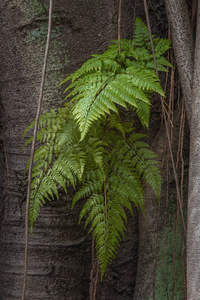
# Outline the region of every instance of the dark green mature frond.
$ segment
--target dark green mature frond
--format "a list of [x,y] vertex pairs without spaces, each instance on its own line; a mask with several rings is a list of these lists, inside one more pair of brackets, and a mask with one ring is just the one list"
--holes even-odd
[[33,169],[32,178],[31,190],[30,209],[29,216],[30,220],[31,230],[32,232],[33,225],[40,211],[40,207],[44,204],[46,200],[53,200],[55,195],[58,200],[58,190],[61,186],[67,194],[66,186],[70,184],[75,186],[77,179],[81,177],[81,172],[85,160],[85,156],[83,152],[82,153],[80,148],[77,154],[76,151],[71,151],[66,145],[60,152],[57,157],[53,157],[50,163],[46,162],[38,161]]
[[[61,186],[67,193],[66,186],[70,184],[75,186],[77,179],[81,179],[84,169],[86,161],[86,155],[79,143],[80,137],[80,133],[77,126],[69,112],[68,108],[64,107],[63,109],[59,109],[57,113],[53,110],[49,113],[42,114],[39,124],[39,130],[37,134],[37,140],[40,142],[47,142],[37,149],[34,155],[34,164],[32,174],[31,194],[30,201],[30,211],[29,215],[32,232],[33,225],[39,213],[41,206],[45,203],[46,199],[49,200],[54,199],[55,195],[58,199],[58,190]],[[34,126],[33,121],[30,128]],[[30,142],[30,138],[26,143]]]
[[[107,267],[116,256],[117,250],[119,246],[119,243],[124,236],[126,217],[125,211],[120,203],[116,201],[112,201],[111,199],[105,199],[103,194],[92,194],[85,204],[81,212],[79,222],[80,222],[83,217],[87,215],[85,224],[86,226],[91,223],[89,232],[93,230],[96,243],[97,256],[98,256],[101,269],[101,279],[105,272]],[[107,206],[104,205],[107,200]]]
[[[114,144],[111,152],[106,155],[106,160],[110,167],[119,177],[119,183],[116,185],[119,186],[122,182],[122,189],[126,181],[129,181],[129,187],[131,186],[130,196],[131,194],[131,190],[134,194],[132,186],[137,187],[136,193],[139,192],[139,194],[135,196],[136,200],[132,200],[137,206],[141,204],[141,209],[144,202],[142,187],[140,186],[141,178],[145,182],[150,185],[159,200],[160,200],[162,178],[161,175],[158,161],[157,160],[157,155],[150,148],[148,144],[140,140],[142,138],[146,135],[136,133],[132,133],[127,139],[120,139],[120,137],[116,135],[110,134],[108,138]],[[114,178],[115,174],[110,177]],[[127,194],[129,189],[127,188]]]
[[150,148],[148,144],[142,141],[138,140],[138,134],[132,134],[126,141],[126,150],[129,156],[130,156],[132,152],[133,156],[131,161],[132,165],[135,169],[138,175],[142,176],[143,181],[150,185],[159,200],[160,200],[162,179],[157,156]]
[[134,37],[135,43],[137,47],[145,47],[150,40],[148,28],[147,27],[141,19],[137,17],[135,23],[135,28]]
[[102,277],[107,267],[115,257],[121,240],[124,234],[126,219],[126,212],[127,208],[132,214],[132,206],[133,204],[144,212],[144,200],[143,181],[150,185],[160,200],[161,182],[162,182],[156,154],[150,149],[149,145],[141,140],[147,135],[133,133],[126,139],[126,129],[120,120],[120,126],[118,131],[118,123],[120,119],[114,117],[117,115],[113,115],[107,122],[106,132],[104,132],[105,146],[103,164],[103,169],[88,170],[84,172],[82,179],[82,185],[75,195],[73,201],[73,207],[79,199],[87,198],[80,215],[79,222],[85,217],[85,227],[90,223],[90,231],[93,230],[96,244],[96,248],[101,270]]
[[156,56],[156,58],[158,58],[162,56],[166,51],[170,49],[171,45],[171,41],[167,39],[159,38],[157,38],[153,40],[154,44],[154,49]]
[[109,128],[118,130],[122,135],[125,139],[126,130],[126,126],[125,128],[124,123],[121,118],[118,114],[111,114],[108,125],[109,127]]

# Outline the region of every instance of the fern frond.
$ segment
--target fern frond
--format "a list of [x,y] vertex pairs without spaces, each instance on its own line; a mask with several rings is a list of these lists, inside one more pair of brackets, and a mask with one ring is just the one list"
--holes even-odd
[[60,186],[63,188],[66,193],[67,193],[66,185],[71,184],[75,186],[77,179],[81,177],[82,165],[84,159],[84,155],[79,151],[78,155],[73,153],[67,149],[63,149],[57,157],[52,159],[51,163],[43,162],[40,161],[34,166],[32,176],[33,180],[32,181],[31,190],[30,209],[29,216],[30,220],[31,230],[32,232],[33,225],[39,213],[41,207],[46,200],[54,199],[54,194],[58,200],[58,190]]
[[165,52],[171,48],[171,41],[169,39],[157,38],[153,40],[154,44],[154,50],[156,54],[157,57],[161,57]]
[[[162,71],[165,72],[169,71],[163,66],[173,67],[165,58],[161,57],[162,58],[158,58],[156,59],[157,67],[158,71]],[[146,66],[148,68],[155,69],[155,63],[152,61],[151,61],[147,63]]]
[[[135,40],[121,40],[121,54],[118,53],[118,43],[117,39],[102,55],[94,55],[74,73],[68,76],[62,83],[70,82],[65,91],[67,95],[65,99],[72,100],[61,109],[48,111],[40,117],[37,141],[41,145],[35,152],[32,176],[30,210],[30,217],[31,231],[42,206],[45,202],[59,197],[59,189],[63,188],[66,193],[69,185],[76,187],[77,183],[80,187],[76,192],[72,203],[72,207],[81,199],[86,200],[79,217],[79,222],[85,219],[85,227],[89,227],[89,232],[93,230],[96,245],[96,249],[100,264],[102,277],[107,267],[115,257],[121,240],[124,236],[125,227],[127,220],[126,213],[127,209],[133,214],[133,205],[144,212],[144,197],[143,182],[149,184],[159,200],[161,192],[161,175],[156,155],[147,143],[142,140],[147,136],[139,133],[133,133],[134,129],[131,122],[123,122],[120,116],[121,108],[135,111],[144,127],[149,127],[150,101],[151,93],[156,92],[165,96],[156,74],[148,30],[145,24],[137,17],[135,27]],[[158,69],[164,71],[171,64],[162,56],[170,48],[170,41],[162,39],[153,38]],[[26,129],[24,135],[35,126],[34,120]],[[24,144],[27,145],[32,141],[32,137],[28,137]]]
[[165,96],[165,95],[160,85],[159,80],[156,75],[154,76],[151,75],[153,74],[149,74],[149,72],[145,70],[137,70],[137,69],[133,67],[129,67],[126,71],[127,75],[131,76],[132,83],[137,86],[141,89],[146,90],[144,89],[154,91],[159,93],[160,95]]
[[109,126],[109,128],[118,130],[122,135],[125,139],[126,128],[125,128],[123,123],[119,115],[117,114],[111,114],[108,126]]
[[93,194],[87,201],[84,206],[80,214],[79,223],[84,216],[88,215],[86,219],[85,226],[91,223],[89,232],[93,230],[96,243],[97,256],[98,256],[101,269],[101,279],[105,272],[107,267],[110,263],[116,256],[117,250],[118,249],[120,240],[124,237],[125,224],[123,223],[127,221],[125,211],[120,203],[109,200],[107,207],[105,207],[104,196],[97,194]]
[[[133,133],[128,138],[123,140],[115,135],[109,135],[109,140],[114,144],[112,152],[108,153],[106,157],[106,161],[109,165],[112,170],[112,174],[111,179],[116,184],[116,188],[120,186],[119,190],[123,190],[123,185],[124,187],[128,183],[127,191],[124,191],[124,193],[129,200],[134,202],[138,206],[140,206],[140,203],[136,203],[141,199],[141,204],[144,204],[144,199],[141,178],[145,182],[150,185],[159,200],[160,199],[162,179],[158,161],[157,160],[157,155],[151,150],[149,145],[141,140],[146,135]],[[134,192],[136,186],[139,189]],[[131,199],[131,193],[133,194]],[[134,199],[134,193],[136,194]],[[140,207],[143,209],[143,206]]]
[[[54,195],[58,198],[58,190],[60,185],[67,193],[66,186],[70,184],[75,185],[77,180],[77,179],[81,180],[86,161],[86,156],[82,146],[79,143],[80,137],[80,133],[77,126],[69,112],[68,107],[64,107],[57,112],[53,110],[49,113],[43,114],[39,122],[40,126],[37,136],[38,141],[47,142],[37,149],[34,155],[34,164],[32,174],[31,194],[30,205],[30,211],[29,215],[30,219],[31,231],[32,231],[34,223],[39,213],[41,207],[46,200],[54,199]],[[34,126],[33,121],[30,127]]]
[[150,149],[148,144],[143,142],[137,141],[135,143],[135,138],[133,133],[129,138],[128,140],[128,144],[129,146],[136,154],[132,160],[132,163],[135,167],[137,172],[143,179],[147,184],[149,184],[155,193],[158,199],[159,200],[160,200],[162,179],[158,161],[157,160],[157,155]]
[[[156,76],[152,76],[152,73],[149,74],[149,71],[141,70],[133,68],[135,67],[130,67],[126,69],[126,74],[117,74],[116,76],[110,77],[109,82],[99,85],[95,87],[91,87],[91,91],[85,91],[84,98],[81,98],[75,106],[73,110],[73,113],[78,124],[81,132],[81,139],[83,139],[88,131],[93,122],[98,120],[102,118],[106,114],[110,114],[110,108],[116,112],[117,112],[116,108],[113,104],[117,104],[127,108],[126,103],[127,103],[136,108],[136,111],[141,118],[144,124],[148,123],[143,121],[148,119],[149,111],[149,107],[150,103],[146,91],[155,91],[163,95],[164,94]],[[137,97],[137,101],[142,101],[148,103],[143,111],[147,113],[147,115],[140,115],[141,107],[139,110],[135,97]],[[143,106],[144,104],[139,105]]]
[[[73,113],[81,133],[81,140],[83,140],[93,123],[101,121],[106,115],[110,115],[112,111],[118,113],[117,105],[121,106],[127,109],[127,104],[134,108],[144,126],[148,127],[150,103],[149,98],[152,91],[157,92],[164,96],[164,94],[154,70],[155,69],[154,62],[149,40],[149,33],[145,24],[138,18],[136,18],[135,29],[135,41],[130,41],[125,39],[121,41],[121,54],[118,53],[118,43],[115,39],[112,45],[101,55],[95,55],[85,63],[74,73],[66,78],[63,82],[72,80],[72,83],[67,87],[66,92],[70,91],[65,98],[71,98],[71,101],[75,102]],[[158,69],[166,72],[165,66],[170,64],[161,56],[170,46],[170,41],[162,39],[154,39],[156,57],[158,58]]]
[[136,46],[140,47],[144,47],[149,41],[150,40],[149,35],[148,29],[147,27],[141,19],[137,17],[135,23],[135,31],[134,38]]

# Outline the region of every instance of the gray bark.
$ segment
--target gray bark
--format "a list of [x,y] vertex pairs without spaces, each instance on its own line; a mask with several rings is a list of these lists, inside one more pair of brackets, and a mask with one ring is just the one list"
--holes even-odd
[[[137,272],[135,292],[134,293],[134,300],[153,300],[153,289],[155,292],[155,299],[160,299],[164,300],[171,299],[172,295],[173,271],[174,236],[174,220],[177,207],[176,190],[173,173],[172,165],[167,153],[167,145],[166,132],[164,127],[162,127],[153,142],[152,146],[162,161],[163,169],[162,167],[163,180],[161,200],[159,209],[158,206],[158,202],[155,195],[147,185],[145,189],[145,216],[141,213],[139,216],[139,246]],[[175,280],[174,299],[183,299],[184,295],[184,289],[182,263],[182,251],[181,246],[182,242],[180,222],[178,228],[177,243],[179,246],[176,250]],[[180,121],[180,112],[178,108],[174,113],[173,130],[173,149],[174,157],[177,152]],[[184,139],[184,158],[186,169],[188,164],[189,143]],[[168,208],[165,215],[166,206],[167,186],[166,175],[168,171]],[[184,192],[184,203],[186,208],[187,191],[188,193],[187,186]],[[164,260],[163,257],[163,237],[164,239]],[[185,136],[188,136],[188,132],[185,132]],[[169,159],[168,168],[167,165],[167,159]],[[156,271],[154,270],[156,262]],[[154,248],[157,243],[156,249]]]
[[190,130],[191,135],[190,140],[190,156],[189,179],[189,188],[188,211],[188,218],[187,241],[187,280],[188,292],[187,297],[192,300],[196,299],[200,299],[200,293],[199,295],[200,287],[200,196],[199,198],[200,192],[200,134],[199,136],[200,128],[200,1],[198,1],[198,7],[196,37],[195,51],[194,70],[193,82],[192,113],[191,123]]
[[[0,2],[0,64],[0,96],[5,130],[4,134],[10,173],[10,200],[11,204],[9,216],[7,208],[9,202],[7,190],[7,179],[5,157],[2,147],[0,155],[0,168],[1,207],[1,242],[0,246],[1,260],[0,276],[1,276],[0,300],[14,300],[21,299],[23,276],[24,242],[24,216],[26,191],[24,187],[25,176],[24,171],[27,160],[30,154],[29,149],[20,150],[23,143],[22,138],[23,131],[35,116],[41,78],[41,74],[47,30],[47,23],[48,9],[44,0],[5,0]],[[91,266],[91,237],[87,235],[82,226],[78,226],[78,217],[81,207],[77,205],[71,212],[71,202],[74,191],[69,191],[67,197],[61,195],[61,200],[48,203],[43,207],[34,228],[33,237],[29,238],[29,251],[28,274],[26,298],[35,300],[40,299],[57,299],[80,300],[89,299],[89,281]],[[49,54],[47,75],[43,103],[43,111],[62,104],[64,96],[58,86],[63,79],[77,68],[93,53],[102,53],[106,48],[110,40],[117,37],[117,2],[108,0],[104,1],[97,0],[77,1],[59,0],[54,3],[53,30]],[[110,269],[98,291],[103,300],[108,294],[112,300],[132,299],[135,277],[137,250],[137,214],[131,222],[126,239],[116,262]],[[133,26],[132,19],[132,1],[126,0],[124,6],[123,24],[122,35],[131,35]],[[0,142],[3,147],[1,126]]]
[[[199,293],[200,287],[200,274],[199,270],[200,266],[200,204],[199,197],[200,189],[199,185],[200,177],[200,170],[199,155],[200,151],[199,140],[200,98],[200,47],[200,2],[198,6],[197,23],[195,49],[194,60],[194,65],[192,59],[193,47],[187,9],[185,1],[175,1],[165,0],[168,13],[169,20],[172,27],[173,39],[173,43],[181,81],[188,116],[190,125],[190,155],[189,178],[188,209],[187,243],[187,298],[191,300],[196,299],[200,299]],[[188,75],[188,81],[186,78]]]
[[136,284],[134,294],[134,300],[139,300],[139,299],[143,300],[148,299],[152,293],[153,287],[153,280],[154,258],[154,253],[155,237],[157,220],[156,216],[157,216],[158,203],[156,198],[152,191],[146,186],[146,191],[148,191],[148,197],[145,202],[145,216],[140,211],[139,222],[139,245],[138,258],[137,271]]
[[[148,299],[152,293],[153,287],[153,280],[154,260],[154,256],[155,236],[157,228],[157,220],[158,202],[153,191],[147,185],[145,188],[145,215],[140,211],[139,218],[139,240],[138,261],[137,270],[136,285],[134,293],[134,300],[143,300]],[[158,134],[154,142],[153,149],[158,155],[161,159],[165,146],[165,135],[163,127]]]
[[191,29],[187,5],[185,0],[165,0],[166,7],[169,23],[171,27],[172,33],[173,48],[174,50],[180,78],[182,90],[183,92],[187,114],[189,125],[191,120],[192,110],[192,90],[193,70],[194,48],[194,44],[193,35]]

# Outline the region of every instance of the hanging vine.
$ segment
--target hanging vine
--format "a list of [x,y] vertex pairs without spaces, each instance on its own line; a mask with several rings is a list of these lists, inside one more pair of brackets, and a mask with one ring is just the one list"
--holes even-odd
[[28,256],[28,246],[29,224],[29,210],[31,193],[32,175],[32,171],[34,158],[35,148],[37,133],[38,125],[40,114],[42,103],[43,94],[44,88],[45,78],[47,62],[49,50],[50,40],[51,31],[52,19],[52,14],[53,0],[49,0],[49,15],[48,30],[45,55],[43,67],[41,84],[39,98],[38,103],[38,107],[36,117],[34,124],[34,131],[33,135],[31,152],[29,165],[28,180],[27,193],[26,204],[25,225],[25,247],[24,268],[24,276],[22,294],[22,300],[26,299],[25,298],[26,284],[27,278]]

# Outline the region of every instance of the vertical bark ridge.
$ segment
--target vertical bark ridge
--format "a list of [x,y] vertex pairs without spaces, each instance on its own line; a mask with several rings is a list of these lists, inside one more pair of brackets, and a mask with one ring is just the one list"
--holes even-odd
[[170,26],[171,26],[172,34],[173,47],[177,64],[183,92],[187,113],[188,121],[190,125],[190,123],[192,112],[192,90],[193,70],[194,48],[194,43],[193,36],[190,24],[189,16],[186,1],[184,0],[165,0],[166,8],[167,13]]
[[200,128],[200,0],[198,6],[197,24],[196,35],[195,56],[194,65],[193,88],[193,99],[192,114],[190,130],[190,156],[189,179],[189,188],[188,211],[188,221],[187,244],[187,299],[192,300],[200,299],[200,293],[199,295],[200,287],[200,134],[199,136]]

